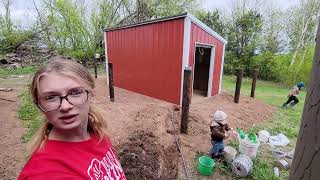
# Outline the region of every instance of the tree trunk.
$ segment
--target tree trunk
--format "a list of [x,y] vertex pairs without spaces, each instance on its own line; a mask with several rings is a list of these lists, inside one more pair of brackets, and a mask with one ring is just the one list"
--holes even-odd
[[320,148],[320,89],[320,26],[320,22],[319,20],[318,28],[316,36],[316,44],[314,60],[313,67],[311,74],[305,103],[299,135],[296,147],[293,161],[290,173],[290,180],[303,179],[317,180],[320,176],[320,152],[319,154]]
[[312,17],[309,17],[306,22],[305,24],[304,22],[304,27],[301,33],[297,46],[294,52],[293,56],[291,60],[290,66],[292,66],[295,62],[297,55],[300,50],[300,47],[302,43],[303,45],[305,34],[307,33],[307,29],[309,24],[309,20],[310,21]]

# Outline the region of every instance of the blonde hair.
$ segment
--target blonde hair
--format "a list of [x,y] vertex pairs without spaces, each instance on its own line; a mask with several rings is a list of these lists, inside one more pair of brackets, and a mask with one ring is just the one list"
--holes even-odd
[[[59,73],[64,75],[71,76],[84,83],[89,85],[93,90],[95,86],[94,81],[92,77],[86,68],[85,68],[80,64],[74,61],[68,60],[62,57],[59,57],[52,60],[47,64],[40,68],[34,75],[30,89],[32,96],[34,104],[37,104],[38,100],[38,87],[39,77],[44,73],[48,73],[52,72]],[[88,131],[98,136],[101,140],[107,136],[107,124],[105,120],[101,114],[94,106],[90,105],[89,111],[88,122]],[[31,155],[34,151],[38,149],[42,149],[44,145],[48,139],[48,135],[53,127],[53,125],[49,123],[47,119],[45,119],[38,131],[34,135],[28,144],[28,151]]]

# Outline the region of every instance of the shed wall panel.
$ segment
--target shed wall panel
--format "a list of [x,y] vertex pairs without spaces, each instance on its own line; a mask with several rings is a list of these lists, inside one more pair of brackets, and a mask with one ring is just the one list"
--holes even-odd
[[161,22],[116,30],[106,32],[107,44],[108,62],[113,62],[114,85],[118,87],[149,96],[176,104],[180,104],[181,75],[183,44],[183,36],[184,18]]

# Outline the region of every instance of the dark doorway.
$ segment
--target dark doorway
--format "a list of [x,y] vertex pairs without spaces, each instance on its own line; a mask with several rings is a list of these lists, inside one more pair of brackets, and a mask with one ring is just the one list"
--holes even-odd
[[204,47],[200,46],[202,47],[196,47],[195,55],[194,70],[194,77],[193,88],[194,94],[200,95],[203,96],[207,96],[208,89],[209,73],[210,66],[211,52],[211,47]]

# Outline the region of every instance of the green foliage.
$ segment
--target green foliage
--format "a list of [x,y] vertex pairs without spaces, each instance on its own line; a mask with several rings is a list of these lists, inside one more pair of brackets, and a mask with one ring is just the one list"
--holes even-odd
[[148,0],[147,2],[148,2],[153,10],[152,12],[155,13],[150,17],[155,18],[157,18],[175,15],[176,14],[182,13],[187,11],[192,12],[198,7],[197,1],[193,0],[151,0],[153,1]]
[[15,30],[11,32],[4,30],[0,32],[0,54],[3,54],[13,52],[17,49],[16,48],[24,42],[32,38],[33,36],[33,32],[31,31],[23,31]]
[[29,141],[29,140],[37,130],[40,127],[41,123],[40,113],[39,110],[32,102],[29,92],[25,90],[25,91],[20,94],[19,96],[21,100],[21,103],[18,110],[18,116],[22,121],[23,119],[24,123],[27,128],[27,132],[22,137],[25,142]]
[[254,57],[255,67],[253,67],[259,70],[258,78],[265,80],[269,80],[278,81],[280,80],[280,75],[281,67],[283,66],[280,66],[281,61],[279,61],[279,59],[281,55],[277,56],[276,56],[270,52],[266,52]]
[[34,35],[34,33],[32,29],[28,30],[21,30],[15,26],[13,24],[11,19],[10,8],[11,2],[7,0],[3,2],[6,13],[5,15],[0,14],[0,54],[4,54],[12,52],[14,52],[17,47],[21,44],[27,40],[31,39]]
[[195,0],[140,0],[138,1],[132,1],[130,2],[126,5],[130,7],[129,14],[134,14],[135,16],[128,22],[130,23],[134,23],[148,20],[152,19],[165,17],[174,15],[179,14],[185,12],[192,12],[196,10],[198,6],[197,1]]
[[310,75],[312,69],[312,65],[314,57],[314,51],[315,47],[313,45],[307,47],[306,51],[299,52],[296,58],[296,63],[291,66],[290,65],[289,66],[290,62],[289,60],[285,61],[284,62],[282,66],[282,70],[280,78],[280,81],[285,83],[288,84],[294,84],[300,81],[303,81],[308,84]]
[[227,52],[225,57],[225,61],[228,66],[226,66],[226,72],[233,72],[233,68],[237,68],[240,67],[244,68],[245,75],[249,75],[251,71],[255,66],[255,63],[253,57],[257,54],[258,44],[260,36],[260,33],[262,29],[262,17],[260,13],[254,10],[243,11],[237,10],[239,11],[234,12],[233,20],[228,32],[228,37]]
[[[267,80],[271,81],[280,82],[288,86],[293,86],[298,82],[302,81],[308,84],[310,74],[312,69],[312,65],[314,53],[314,46],[309,46],[306,51],[298,54],[296,58],[296,63],[290,66],[290,62],[293,55],[291,53],[287,54],[274,54],[269,51],[266,51],[258,55],[253,57],[251,64],[247,66],[250,70],[248,75],[251,76],[252,69],[258,69],[259,71],[258,78],[263,80]],[[227,74],[234,74],[234,67],[230,64],[230,59],[226,59],[226,62],[224,66],[224,72]],[[241,64],[240,60],[233,56],[228,52],[227,53],[228,58],[233,57],[232,62]]]
[[37,68],[37,66],[28,66],[26,67],[14,69],[7,69],[1,68],[0,71],[0,77],[5,77],[13,75],[20,75],[27,74],[31,74],[35,72]]
[[56,40],[49,43],[54,44],[55,48],[61,53],[69,54],[79,59],[84,59],[89,57],[93,57],[95,51],[91,49],[96,47],[90,39],[85,23],[82,16],[83,16],[81,7],[79,7],[72,3],[72,1],[60,0],[51,1],[49,0],[44,9],[50,12],[47,16],[47,20],[48,26],[54,27],[50,33],[52,39]]
[[59,53],[63,54],[85,61],[91,58],[93,58],[95,53],[102,53],[103,51],[101,44],[103,38],[102,29],[106,25],[108,20],[107,16],[110,16],[110,13],[105,13],[105,16],[102,11],[107,11],[111,7],[108,2],[98,1],[97,5],[100,9],[97,11],[92,11],[90,19],[85,16],[87,12],[86,9],[85,4],[75,1],[57,0],[47,0],[42,2],[41,11],[38,11],[39,15],[39,21],[41,22],[41,26],[44,30],[44,34],[40,36],[46,41],[50,48],[58,50]]
[[222,36],[226,36],[227,30],[226,26],[227,26],[223,21],[222,17],[222,13],[221,12],[217,10],[213,11],[209,11],[199,10],[201,11],[197,11],[196,14],[197,18],[203,22],[208,26],[215,31],[220,35]]
[[280,52],[283,52],[285,46],[287,45],[285,40],[283,38],[286,34],[282,33],[286,26],[284,22],[284,20],[286,13],[281,11],[277,9],[273,9],[264,13],[263,27],[261,40],[260,51],[262,54],[267,53],[276,54]]

